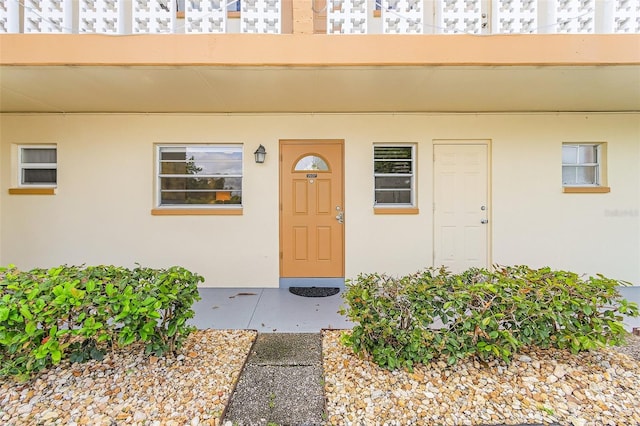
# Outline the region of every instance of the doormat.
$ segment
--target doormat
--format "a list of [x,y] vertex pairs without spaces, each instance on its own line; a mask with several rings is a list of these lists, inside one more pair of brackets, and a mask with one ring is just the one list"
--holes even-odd
[[332,296],[339,293],[340,289],[336,287],[289,287],[289,291],[293,294],[300,296],[307,297],[323,297]]

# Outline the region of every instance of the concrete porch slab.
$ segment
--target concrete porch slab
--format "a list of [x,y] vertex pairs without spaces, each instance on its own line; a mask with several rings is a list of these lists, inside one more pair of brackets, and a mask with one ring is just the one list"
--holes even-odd
[[335,296],[310,298],[291,294],[288,289],[272,288],[200,288],[199,292],[202,299],[193,305],[195,315],[188,323],[200,329],[252,329],[264,333],[317,333],[324,329],[350,329],[353,324],[337,312],[344,303],[340,292]]

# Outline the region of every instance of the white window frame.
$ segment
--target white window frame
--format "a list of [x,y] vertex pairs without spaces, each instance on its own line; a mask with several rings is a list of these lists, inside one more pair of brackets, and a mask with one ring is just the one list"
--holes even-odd
[[[22,144],[18,145],[17,172],[18,173],[17,180],[19,187],[26,187],[33,188],[31,187],[46,188],[56,188],[58,183],[57,172],[58,168],[57,159],[57,144]],[[27,163],[23,162],[23,153],[25,149],[54,149],[56,152],[56,163]],[[23,171],[31,169],[56,169],[56,182],[51,184],[37,183],[32,183],[24,182],[24,176]]]
[[[576,155],[577,155],[576,163],[566,163],[562,162],[563,174],[564,176],[564,167],[570,167],[574,168],[576,167],[595,168],[595,173],[594,173],[596,182],[579,184],[580,183],[570,184],[562,183],[563,187],[598,187],[603,186],[604,174],[603,172],[604,168],[604,144],[596,142],[564,142],[562,145],[562,158],[564,158],[564,147],[577,147]],[[583,147],[596,148],[595,153],[596,157],[596,161],[592,163],[581,163],[579,160],[579,150]]]
[[[417,168],[416,155],[417,151],[416,147],[417,143],[373,143],[373,194],[374,208],[378,209],[381,208],[387,209],[402,208],[412,208],[416,206],[416,178]],[[380,160],[376,160],[375,153],[376,148],[386,148],[384,147],[395,148],[411,148],[411,174],[397,173],[376,173],[375,168],[376,161],[382,161]],[[376,191],[379,191],[376,187],[375,181],[377,177],[404,177],[409,175],[410,179],[410,188],[406,191],[410,192],[410,203],[376,203]],[[380,191],[398,191],[398,189],[383,189]],[[405,159],[398,159],[395,161],[408,161]],[[387,159],[387,161],[393,161],[393,159]]]
[[[216,148],[227,148],[238,149],[242,156],[242,169],[240,174],[226,175],[215,174],[209,175],[201,175],[201,177],[210,177],[214,178],[219,177],[240,178],[243,187],[244,167],[244,163],[245,157],[243,144],[239,143],[176,143],[172,144],[156,144],[156,168],[155,172],[156,188],[156,207],[160,209],[210,209],[214,210],[237,209],[242,209],[243,203],[237,204],[162,204],[162,186],[161,179],[164,177],[182,177],[182,175],[161,174],[162,159],[161,154],[163,149],[179,148],[190,148],[188,147],[203,148],[209,147]],[[241,188],[240,192],[241,194],[245,191]]]

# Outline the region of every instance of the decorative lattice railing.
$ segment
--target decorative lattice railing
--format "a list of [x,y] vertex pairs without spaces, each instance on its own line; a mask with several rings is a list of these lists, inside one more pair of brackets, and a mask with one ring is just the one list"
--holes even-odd
[[[331,34],[478,34],[525,33],[578,33],[582,34],[623,33],[640,33],[640,0],[326,0],[326,33]],[[283,12],[282,0],[0,0],[0,33],[84,33],[117,34],[174,33],[200,34],[205,33],[281,33],[283,17],[291,15]],[[309,8],[317,7],[317,2],[309,1]]]

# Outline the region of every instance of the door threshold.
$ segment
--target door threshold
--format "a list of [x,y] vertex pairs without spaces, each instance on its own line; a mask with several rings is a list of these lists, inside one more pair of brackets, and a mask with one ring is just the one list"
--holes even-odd
[[345,281],[344,277],[328,278],[282,278],[282,276],[279,280],[279,288],[300,287],[337,287],[343,289],[345,288]]

